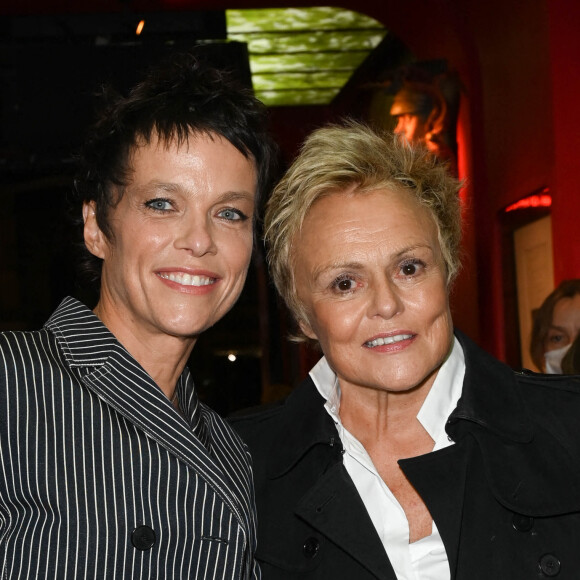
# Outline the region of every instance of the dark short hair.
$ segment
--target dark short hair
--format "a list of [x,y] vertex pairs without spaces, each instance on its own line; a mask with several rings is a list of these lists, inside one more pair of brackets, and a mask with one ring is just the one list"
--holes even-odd
[[[131,155],[139,142],[150,143],[155,136],[165,143],[175,139],[180,146],[195,134],[217,135],[223,137],[239,150],[245,157],[254,161],[258,178],[256,206],[271,186],[277,156],[276,147],[267,130],[266,107],[255,98],[251,90],[244,87],[229,72],[212,67],[201,55],[189,52],[177,54],[150,69],[144,80],[136,85],[125,97],[110,89],[103,89],[104,108],[91,130],[80,152],[74,186],[77,204],[95,201],[97,224],[107,238],[112,239],[112,232],[109,221],[109,210],[119,202],[131,176]],[[102,260],[91,254],[82,243],[81,271],[89,281],[100,283]]]
[[553,319],[553,312],[556,304],[563,298],[572,298],[580,293],[580,279],[563,280],[556,289],[549,294],[540,307],[534,314],[530,346],[530,354],[535,365],[542,371],[545,367],[544,352],[546,339]]

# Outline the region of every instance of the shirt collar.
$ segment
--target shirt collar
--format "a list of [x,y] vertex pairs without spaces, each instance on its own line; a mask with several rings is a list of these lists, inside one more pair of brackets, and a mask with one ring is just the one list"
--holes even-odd
[[340,388],[337,377],[329,365],[324,355],[311,370],[309,374],[318,391],[325,401],[325,408],[336,423],[341,424],[339,416],[340,402]]
[[[465,360],[463,350],[458,340],[454,337],[452,349],[450,353],[439,370],[435,380],[417,416],[418,420],[435,442],[435,450],[448,444],[445,428],[446,421],[455,408],[462,392],[465,369]],[[336,375],[329,365],[325,357],[322,357],[309,373],[311,378],[320,394],[326,400],[325,408],[336,424],[341,425],[339,414],[340,404],[340,387]]]
[[456,407],[462,391],[465,373],[465,360],[463,350],[458,340],[454,337],[452,349],[449,355],[440,368],[433,384],[417,416],[418,420],[435,442],[435,449],[444,447],[448,441],[445,426],[447,420]]

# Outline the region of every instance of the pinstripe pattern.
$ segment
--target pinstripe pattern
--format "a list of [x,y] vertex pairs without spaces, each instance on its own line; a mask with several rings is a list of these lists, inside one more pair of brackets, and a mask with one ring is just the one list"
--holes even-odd
[[[179,578],[216,579],[260,578],[260,572],[254,560],[255,540],[254,500],[249,455],[237,435],[217,415],[198,401],[188,369],[183,372],[176,389],[185,417],[180,416],[152,380],[89,309],[72,298],[66,298],[41,331],[0,333],[0,568],[3,578]],[[134,528],[144,524],[156,531],[154,547],[143,551],[134,548],[130,539]]]

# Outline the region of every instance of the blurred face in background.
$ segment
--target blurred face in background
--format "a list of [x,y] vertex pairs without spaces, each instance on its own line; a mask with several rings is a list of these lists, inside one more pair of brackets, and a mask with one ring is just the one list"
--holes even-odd
[[560,363],[567,350],[580,332],[580,294],[577,294],[572,297],[565,297],[560,299],[554,306],[551,325],[550,326],[544,344],[544,348],[546,363],[546,371],[550,373],[557,373],[561,372]]

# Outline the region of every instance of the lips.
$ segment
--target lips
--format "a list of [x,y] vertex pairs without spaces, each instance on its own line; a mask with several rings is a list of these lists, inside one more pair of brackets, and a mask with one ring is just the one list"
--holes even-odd
[[380,346],[395,344],[407,340],[412,339],[414,335],[407,333],[402,333],[400,334],[390,335],[388,336],[378,337],[364,343],[364,347],[372,348]]
[[215,284],[217,278],[208,276],[178,272],[159,272],[158,275],[162,278],[181,285],[199,287]]

